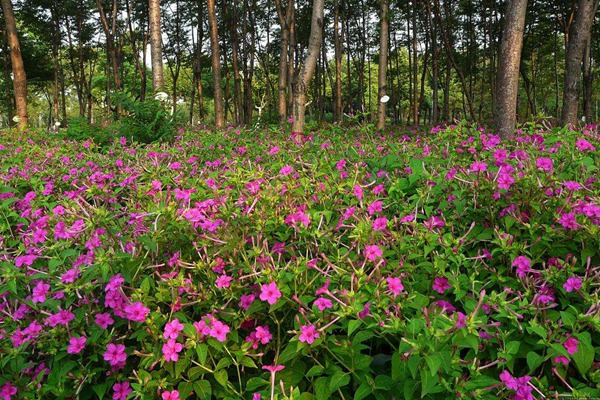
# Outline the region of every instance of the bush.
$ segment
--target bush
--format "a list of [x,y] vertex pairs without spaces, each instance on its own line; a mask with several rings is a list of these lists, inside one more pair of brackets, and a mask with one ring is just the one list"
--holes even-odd
[[76,142],[52,141],[26,144],[24,138],[2,138],[0,204],[0,295],[2,303],[0,390],[24,398],[192,398],[255,399],[276,397],[281,399],[502,398],[531,399],[534,393],[600,396],[600,324],[597,307],[600,261],[600,190],[596,178],[600,158],[594,130],[541,132],[536,126],[509,142],[499,142],[496,136],[462,125],[413,134],[323,131],[307,136],[302,144],[272,139],[279,136],[230,130],[221,136],[198,131],[169,146],[131,146],[122,141],[111,145],[107,154],[97,154]]

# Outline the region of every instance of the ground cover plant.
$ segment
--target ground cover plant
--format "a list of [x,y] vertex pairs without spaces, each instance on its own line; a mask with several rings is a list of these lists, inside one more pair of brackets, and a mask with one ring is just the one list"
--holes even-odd
[[365,128],[351,132],[335,127],[291,139],[281,133],[230,130],[221,135],[206,131],[182,132],[173,144],[136,145],[122,138],[100,151],[94,141],[64,141],[41,135],[5,132],[0,135],[0,399],[78,398],[147,399],[321,399],[502,398],[529,399],[565,394],[600,397],[600,325],[598,296],[600,265],[599,141],[597,127],[588,126],[580,132],[529,126],[508,142],[477,128],[458,125],[424,131],[376,133]]

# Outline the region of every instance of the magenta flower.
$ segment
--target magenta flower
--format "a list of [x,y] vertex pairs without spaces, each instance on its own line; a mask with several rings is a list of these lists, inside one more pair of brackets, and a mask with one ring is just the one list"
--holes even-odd
[[180,400],[179,393],[177,390],[172,390],[174,391],[166,391],[161,394],[161,396],[162,400]]
[[369,215],[372,215],[383,210],[383,205],[382,201],[375,201],[372,203],[367,207]]
[[267,284],[263,284],[261,287],[261,293],[259,297],[262,301],[266,301],[268,304],[272,305],[276,303],[278,299],[282,296],[275,282]]
[[455,328],[458,329],[462,328],[466,326],[466,316],[464,313],[460,312],[456,312],[455,314],[456,318],[455,324]]
[[516,257],[512,263],[512,267],[517,267],[517,275],[521,278],[525,278],[528,271],[530,271],[531,267],[531,260],[525,256],[520,256]]
[[280,169],[279,174],[285,176],[286,176],[290,174],[294,171],[293,167],[290,166],[290,165],[286,165]]
[[261,367],[264,370],[270,371],[268,372],[274,373],[278,372],[284,369],[286,367],[283,365],[266,365]]
[[443,294],[446,290],[450,288],[450,286],[446,277],[436,277],[432,286],[432,288],[438,292],[439,294]]
[[175,340],[177,339],[170,339],[163,345],[162,350],[165,361],[169,362],[170,361],[176,362],[179,358],[178,353],[182,351],[183,345]]
[[488,166],[487,163],[477,161],[479,162],[476,162],[472,163],[469,170],[472,172],[477,172],[481,171],[482,172],[486,171]]
[[553,161],[551,158],[545,157],[541,157],[536,160],[536,166],[537,168],[547,172],[551,172],[553,169]]
[[400,278],[396,277],[389,277],[386,279],[387,283],[388,289],[394,296],[395,297],[399,295],[402,290],[404,290],[404,287],[402,283]]
[[321,311],[323,311],[326,309],[332,308],[333,306],[332,301],[326,298],[321,297],[314,301],[314,305]]
[[107,349],[104,354],[104,360],[109,362],[112,367],[117,367],[124,364],[128,355],[125,352],[125,346],[122,344],[116,344],[110,343],[107,345]]
[[353,188],[353,193],[356,197],[358,200],[362,200],[363,196],[363,190],[361,186],[359,185],[355,185]]
[[220,342],[225,342],[226,340],[226,335],[230,332],[230,328],[226,325],[219,321],[214,321],[211,328],[209,332],[209,335],[213,337],[219,341]]
[[377,261],[377,260],[383,256],[383,253],[380,247],[376,245],[366,245],[364,250],[363,253],[366,259],[373,262]]
[[142,302],[136,302],[132,304],[125,307],[125,316],[128,320],[136,322],[145,322],[146,318],[150,311],[147,307],[146,308]]
[[301,326],[301,333],[299,336],[299,341],[304,343],[311,344],[313,343],[315,339],[319,338],[320,335],[315,326],[315,325],[310,324],[312,325],[305,325]]
[[95,315],[95,323],[103,329],[108,329],[106,328],[111,325],[115,322],[114,321],[110,315],[111,314],[105,313],[100,313]]
[[566,229],[573,230],[579,229],[579,225],[576,220],[574,212],[568,212],[570,213],[565,213],[561,214],[558,223]]
[[594,146],[591,143],[584,139],[580,138],[576,140],[576,145],[578,149],[578,150],[583,152],[586,151],[594,151],[596,150]]
[[83,336],[84,337],[71,337],[69,341],[69,345],[67,349],[67,353],[70,354],[78,354],[84,349],[87,338]]
[[571,276],[573,277],[568,278],[566,282],[563,284],[563,288],[564,288],[566,292],[572,292],[572,291],[581,289],[582,285],[582,282],[581,278],[575,276]]
[[177,318],[172,321],[167,323],[165,326],[163,336],[164,339],[177,339],[179,335],[179,332],[183,330],[184,329],[184,325],[180,323],[178,319]]
[[221,275],[216,279],[215,284],[216,282],[216,287],[220,289],[229,287],[233,279],[232,277],[225,275]]
[[256,341],[261,343],[262,344],[267,344],[271,341],[272,337],[272,335],[270,332],[269,327],[265,325],[266,326],[260,326],[256,327],[255,333],[255,337]]
[[16,395],[18,391],[17,388],[7,381],[0,389],[0,398],[4,400],[11,400],[12,396]]
[[41,303],[45,302],[46,298],[46,295],[50,289],[50,285],[47,284],[42,281],[39,281],[35,287],[32,292],[32,302],[35,303]]
[[388,220],[387,219],[384,215],[383,217],[376,218],[372,225],[372,229],[375,231],[382,231],[386,229]]
[[570,361],[566,356],[559,356],[555,357],[554,360],[553,360],[555,364],[561,364],[568,365]]
[[575,338],[571,336],[570,335],[563,343],[564,348],[566,349],[569,355],[573,355],[574,354],[578,351],[578,345],[579,341]]
[[129,382],[118,382],[113,385],[113,400],[126,400],[127,396],[132,392]]

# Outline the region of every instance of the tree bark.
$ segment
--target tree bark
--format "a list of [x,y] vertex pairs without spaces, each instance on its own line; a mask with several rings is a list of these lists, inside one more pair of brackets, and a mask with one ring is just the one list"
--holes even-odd
[[563,96],[563,107],[561,115],[561,122],[564,124],[575,124],[577,120],[580,87],[582,60],[587,39],[590,34],[594,18],[597,2],[597,0],[579,0],[574,22],[572,27],[567,50]]
[[216,128],[220,130],[224,125],[223,94],[221,80],[221,75],[220,54],[218,36],[218,30],[215,9],[215,0],[208,0],[208,17],[210,34],[211,48],[211,57],[213,73],[214,87],[214,101],[215,123]]
[[197,37],[196,49],[194,63],[194,78],[198,100],[198,113],[200,120],[204,115],[203,92],[202,79],[202,47],[204,40],[203,17],[203,9],[202,4],[203,0],[198,0],[197,5],[198,6],[197,15],[198,20]]
[[8,39],[8,44],[10,48],[12,70],[13,74],[13,88],[17,115],[19,118],[17,125],[18,130],[25,130],[28,125],[27,102],[27,79],[21,54],[12,4],[11,0],[1,0]]
[[[340,8],[341,8],[340,0],[335,0],[334,7],[334,35],[335,69],[335,87],[333,92],[334,102],[333,120],[338,123],[342,121],[342,80],[341,76],[342,62],[342,36],[339,31],[340,27]],[[343,5],[343,0],[341,2]]]
[[116,31],[117,10],[118,0],[113,0],[112,21],[112,26],[109,26],[107,17],[101,2],[99,0],[95,0],[99,11],[101,22],[107,41],[107,51],[109,56],[115,90],[121,90],[121,82],[119,74],[118,52],[114,42]]
[[293,64],[293,60],[289,57],[290,37],[290,32],[294,11],[294,0],[288,0],[288,2],[284,12],[284,6],[280,0],[276,0],[275,3],[282,35],[281,39],[278,80],[278,101],[277,106],[280,126],[283,127],[287,120],[287,93],[289,69],[289,63]]
[[304,130],[305,118],[306,99],[307,89],[314,74],[322,42],[322,35],[324,11],[324,0],[314,0],[313,3],[311,23],[311,28],[307,56],[293,84],[293,113],[292,134],[302,134]]
[[149,0],[149,14],[151,53],[152,77],[154,91],[155,93],[161,91],[164,87],[164,78],[162,54],[162,44],[161,19],[160,0]]
[[509,0],[506,11],[502,39],[500,46],[499,60],[497,78],[497,87],[496,102],[494,110],[494,121],[499,134],[501,138],[506,138],[514,133],[516,122],[516,115],[518,88],[519,68],[523,42],[523,36],[527,6],[527,0]]
[[[389,44],[389,0],[380,0],[380,52],[378,70],[378,98],[377,121],[376,129],[380,130],[383,129],[385,125],[387,100],[389,99],[387,96],[387,73]],[[387,99],[383,99],[385,95]]]

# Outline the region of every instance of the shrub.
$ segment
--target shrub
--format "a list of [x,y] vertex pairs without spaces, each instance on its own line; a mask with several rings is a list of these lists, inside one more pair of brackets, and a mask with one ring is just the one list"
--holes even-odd
[[599,396],[600,392],[598,294],[600,253],[597,169],[600,158],[593,126],[581,132],[528,130],[509,143],[474,128],[460,125],[420,133],[375,135],[370,132],[321,131],[303,138],[303,144],[273,139],[280,136],[231,130],[219,136],[197,131],[168,146],[138,146],[116,141],[106,154],[98,154],[78,143],[2,137],[0,164],[0,263],[1,333],[0,393],[27,398],[192,398],[256,399],[263,398],[328,399],[455,398],[462,397],[531,399],[534,393]]

